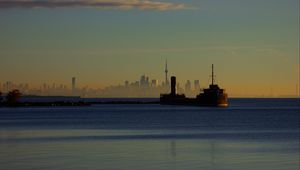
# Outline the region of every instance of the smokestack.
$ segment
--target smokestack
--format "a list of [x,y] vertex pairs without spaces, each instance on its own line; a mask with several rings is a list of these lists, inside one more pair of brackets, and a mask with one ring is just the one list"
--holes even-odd
[[171,95],[176,95],[176,78],[177,77],[173,76],[171,78]]

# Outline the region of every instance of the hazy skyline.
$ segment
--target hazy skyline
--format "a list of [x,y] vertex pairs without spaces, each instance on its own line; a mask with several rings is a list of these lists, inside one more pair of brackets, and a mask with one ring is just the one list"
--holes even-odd
[[182,87],[187,80],[200,80],[201,87],[208,86],[211,64],[215,64],[218,84],[227,90],[230,96],[267,95],[273,93],[273,95],[295,95],[299,72],[299,0],[230,0],[222,1],[202,0],[170,1],[158,0],[138,1],[140,0],[64,1],[45,0],[7,1],[0,0],[0,20],[1,24],[0,39],[0,81],[26,82],[35,86],[45,83],[59,82],[65,84],[70,84],[71,77],[75,76],[78,80],[78,85],[103,88],[110,85],[123,84],[124,80],[134,81],[142,74],[146,74],[164,81],[164,64],[167,57],[169,66],[169,76],[176,75]]

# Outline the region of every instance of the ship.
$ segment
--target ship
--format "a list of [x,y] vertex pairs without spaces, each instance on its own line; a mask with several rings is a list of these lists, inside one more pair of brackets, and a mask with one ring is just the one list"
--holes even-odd
[[221,88],[215,83],[214,78],[215,77],[214,72],[214,65],[212,65],[212,76],[211,83],[208,88],[201,90],[199,94],[194,98],[188,98],[183,94],[177,94],[176,91],[176,77],[174,76],[171,77],[171,92],[168,94],[161,94],[160,97],[160,104],[169,105],[182,105],[199,106],[220,107],[227,107],[229,103],[228,102],[228,96],[224,89]]

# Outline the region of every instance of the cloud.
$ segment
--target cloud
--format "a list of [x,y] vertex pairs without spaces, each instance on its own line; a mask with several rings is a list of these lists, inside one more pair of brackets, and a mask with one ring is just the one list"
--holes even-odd
[[166,11],[167,10],[178,10],[187,8],[185,4],[181,3],[176,3],[164,2],[149,0],[0,0],[0,8],[47,8],[70,7],[85,7],[106,8],[129,9],[152,10]]

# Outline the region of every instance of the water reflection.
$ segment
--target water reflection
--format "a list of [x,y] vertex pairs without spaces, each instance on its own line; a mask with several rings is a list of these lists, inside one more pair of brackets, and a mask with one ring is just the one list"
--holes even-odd
[[[83,140],[43,140],[11,143],[2,141],[0,148],[0,169],[8,169],[12,170],[17,169],[86,169],[96,170],[97,169],[104,170],[109,169],[132,170],[160,170],[187,169],[191,170],[195,169],[214,170],[226,169],[235,170],[242,170],[262,169],[267,170],[298,169],[298,153],[299,148],[297,140],[266,140],[258,141],[236,140],[189,139],[125,139],[104,140],[100,139],[94,140],[83,138]],[[24,136],[24,132],[19,132],[19,134]],[[69,132],[59,132],[63,135]],[[9,138],[13,136],[5,136]],[[54,135],[52,131],[51,135]]]
[[[207,164],[207,167],[205,168],[212,170],[217,170],[216,163],[216,150],[217,142],[214,140],[209,140],[211,141],[204,142],[198,141],[199,143],[199,145],[203,145],[202,147],[203,149],[201,150],[193,148],[198,152],[197,154],[199,157],[199,162],[204,165]],[[173,163],[173,169],[177,169],[177,165],[176,167],[177,161],[176,159],[177,155],[177,141],[175,140],[171,140],[170,143],[170,155],[172,159]],[[201,162],[206,158],[200,157],[204,155],[211,159],[206,159],[208,160],[206,163]],[[205,149],[206,147],[207,149],[207,150]],[[181,143],[183,142],[182,140]]]
[[215,142],[213,141],[210,142],[210,146],[211,150],[210,148],[211,162],[211,169],[214,170],[215,170]]
[[177,141],[173,140],[171,142],[171,153],[172,159],[176,161],[176,154],[177,156],[176,149],[176,142]]

